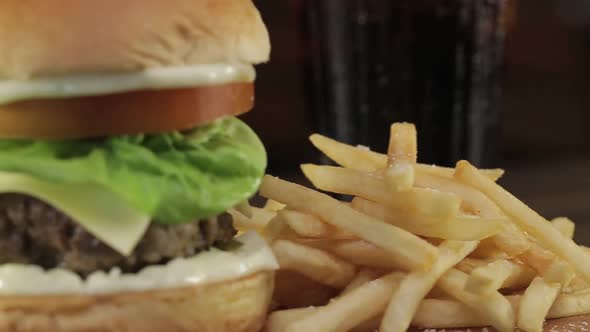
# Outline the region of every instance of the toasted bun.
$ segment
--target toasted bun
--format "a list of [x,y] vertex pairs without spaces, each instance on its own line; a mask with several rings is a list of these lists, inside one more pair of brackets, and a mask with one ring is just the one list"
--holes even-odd
[[67,0],[37,1],[1,0],[0,5],[0,76],[20,79],[42,76],[77,73],[134,71],[150,67],[173,66],[188,64],[235,63],[258,63],[267,61],[270,49],[268,33],[258,12],[251,0],[112,0],[90,1]]
[[44,332],[49,331],[72,332],[121,332],[125,331],[158,332],[250,332],[259,331],[264,324],[273,289],[273,272],[260,272],[242,279],[201,286],[110,295],[34,296],[0,296],[0,331],[21,332]]

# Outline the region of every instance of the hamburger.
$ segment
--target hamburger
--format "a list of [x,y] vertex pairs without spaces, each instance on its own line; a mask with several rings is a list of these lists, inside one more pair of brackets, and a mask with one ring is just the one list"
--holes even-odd
[[268,310],[277,263],[269,248],[255,232],[237,236],[228,209],[239,206],[256,192],[267,165],[264,147],[252,129],[235,117],[253,108],[255,65],[268,60],[270,49],[268,33],[256,8],[250,0],[173,0],[81,1],[67,0],[35,1],[4,0],[0,4],[0,331],[16,331],[256,331],[262,327]]

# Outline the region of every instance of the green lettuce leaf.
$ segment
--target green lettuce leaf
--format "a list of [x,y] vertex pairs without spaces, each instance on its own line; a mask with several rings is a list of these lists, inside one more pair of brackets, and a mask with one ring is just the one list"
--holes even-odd
[[88,184],[100,186],[118,196],[135,208],[153,217],[155,222],[170,224],[186,222],[215,215],[255,194],[266,167],[266,152],[258,137],[246,124],[235,118],[228,118],[190,131],[151,135],[135,135],[119,136],[97,139],[71,140],[0,140],[0,171],[26,174],[45,181],[60,184]]

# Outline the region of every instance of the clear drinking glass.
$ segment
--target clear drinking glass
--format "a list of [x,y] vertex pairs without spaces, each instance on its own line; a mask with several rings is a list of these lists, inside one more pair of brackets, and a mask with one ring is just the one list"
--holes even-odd
[[380,151],[385,151],[389,134],[389,124],[395,121],[408,121],[416,124],[419,132],[419,159],[424,162],[451,165],[460,159],[468,159],[480,166],[489,166],[494,161],[499,130],[499,82],[507,24],[513,11],[514,0],[293,0],[299,23],[301,60],[305,73],[306,104],[312,115],[315,130],[345,142],[366,145]]

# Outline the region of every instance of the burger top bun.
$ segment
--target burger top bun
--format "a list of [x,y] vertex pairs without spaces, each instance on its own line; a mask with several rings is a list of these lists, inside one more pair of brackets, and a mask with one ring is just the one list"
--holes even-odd
[[258,11],[251,0],[107,0],[95,1],[61,0],[41,1],[1,0],[0,5],[0,78],[22,79],[80,73],[91,73],[135,71],[151,67],[158,67],[221,63],[241,63],[254,64],[268,61],[270,46],[268,33]]

